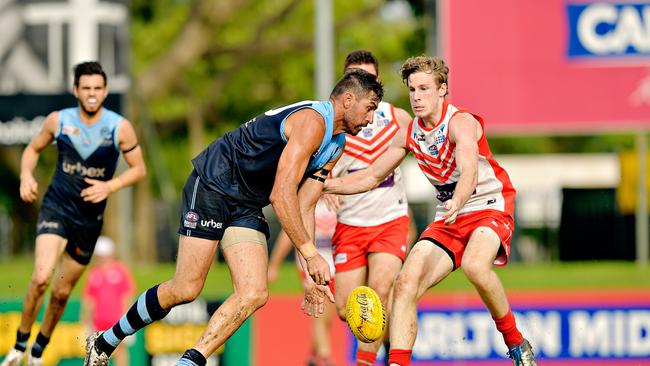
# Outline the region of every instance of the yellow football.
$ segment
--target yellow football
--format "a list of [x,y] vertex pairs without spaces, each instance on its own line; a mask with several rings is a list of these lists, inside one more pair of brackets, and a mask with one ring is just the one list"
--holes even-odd
[[372,288],[365,286],[359,286],[352,291],[348,297],[346,303],[346,320],[349,327],[352,332],[361,342],[368,343],[372,343],[381,337],[385,328],[386,320],[385,312],[379,296]]

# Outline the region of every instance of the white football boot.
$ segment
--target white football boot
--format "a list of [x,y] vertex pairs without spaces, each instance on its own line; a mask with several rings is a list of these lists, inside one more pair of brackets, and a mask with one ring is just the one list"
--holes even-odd
[[11,350],[6,356],[0,366],[19,366],[21,365],[25,355],[25,352],[17,350],[13,347]]
[[43,358],[41,357],[35,357],[31,355],[31,352],[30,352],[27,357],[27,366],[43,366]]

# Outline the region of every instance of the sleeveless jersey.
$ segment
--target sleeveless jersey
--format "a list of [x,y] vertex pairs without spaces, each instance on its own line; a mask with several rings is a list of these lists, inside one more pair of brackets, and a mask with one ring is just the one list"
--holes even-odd
[[85,202],[80,195],[81,191],[89,186],[84,180],[86,178],[107,181],[113,177],[120,152],[118,144],[118,126],[124,118],[120,115],[102,107],[100,119],[92,125],[87,125],[82,122],[79,116],[79,108],[67,108],[59,111],[57,130],[55,134],[55,139],[58,152],[58,159],[54,176],[44,197],[43,207],[53,209],[73,219],[84,220],[101,220],[106,204],[106,200],[98,203]]
[[202,181],[212,189],[249,206],[262,207],[270,203],[269,199],[273,186],[279,160],[287,141],[284,131],[284,124],[287,117],[299,110],[307,108],[315,110],[323,117],[326,129],[321,145],[309,160],[306,174],[314,173],[339,155],[345,145],[345,133],[333,135],[333,106],[331,102],[303,101],[268,111],[256,117],[211,143],[205,150],[191,161]]
[[[347,225],[365,227],[379,225],[407,215],[408,207],[400,168],[398,167],[377,187],[367,192],[344,196],[344,202],[338,212],[338,221]],[[389,147],[400,126],[394,115],[394,106],[385,102],[381,102],[375,111],[372,123],[361,130],[357,136],[347,135],[345,148],[343,154],[333,170],[333,175],[337,177],[344,176],[355,171],[367,168],[371,164]]]
[[[455,144],[449,140],[449,125],[454,115],[459,112],[457,108],[445,101],[443,105],[443,111],[441,119],[434,128],[428,128],[416,117],[410,122],[406,146],[414,155],[422,172],[435,187],[438,193],[437,198],[440,202],[437,207],[435,221],[440,220],[444,211],[444,202],[452,198],[458,180],[460,176],[460,170],[456,163],[455,154]],[[478,181],[475,190],[458,214],[490,209],[502,211],[514,218],[514,204],[516,192],[505,170],[500,167],[492,155],[484,132],[478,142]],[[484,122],[480,116],[473,115],[479,122],[483,131],[484,131]]]

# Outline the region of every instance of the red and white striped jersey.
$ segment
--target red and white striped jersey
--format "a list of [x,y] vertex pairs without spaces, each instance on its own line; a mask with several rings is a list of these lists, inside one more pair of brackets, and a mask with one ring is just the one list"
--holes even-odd
[[[407,149],[413,153],[421,170],[437,190],[438,204],[434,221],[440,220],[445,211],[443,203],[452,197],[461,172],[456,163],[455,150],[455,144],[449,140],[449,125],[454,115],[460,111],[445,100],[441,120],[432,128],[427,128],[417,117],[412,120],[409,126],[406,144]],[[489,209],[502,211],[514,217],[514,204],[516,192],[505,170],[499,166],[493,157],[484,133],[478,141],[478,182],[475,190],[466,203],[458,213],[461,214]],[[473,115],[479,122],[484,131],[484,122],[480,116]]]
[[[338,211],[338,221],[347,225],[365,227],[379,225],[407,215],[408,207],[401,172],[399,167],[377,187],[367,192],[345,196],[343,205]],[[400,126],[395,116],[393,105],[382,101],[375,111],[372,123],[362,129],[357,136],[346,135],[346,144],[342,156],[333,169],[333,177],[339,177],[344,176],[355,171],[365,169],[381,155],[390,145]]]

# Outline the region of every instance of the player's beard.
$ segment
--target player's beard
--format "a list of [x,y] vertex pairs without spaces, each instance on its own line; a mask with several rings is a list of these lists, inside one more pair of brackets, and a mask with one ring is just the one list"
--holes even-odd
[[355,136],[361,131],[363,127],[361,126],[355,126],[350,123],[354,120],[352,113],[350,111],[346,111],[345,113],[344,111],[345,132],[351,135],[355,135]]
[[97,105],[97,108],[93,111],[88,110],[88,109],[83,102],[79,101],[79,105],[83,112],[90,117],[94,117],[102,108],[103,104],[103,101]]

